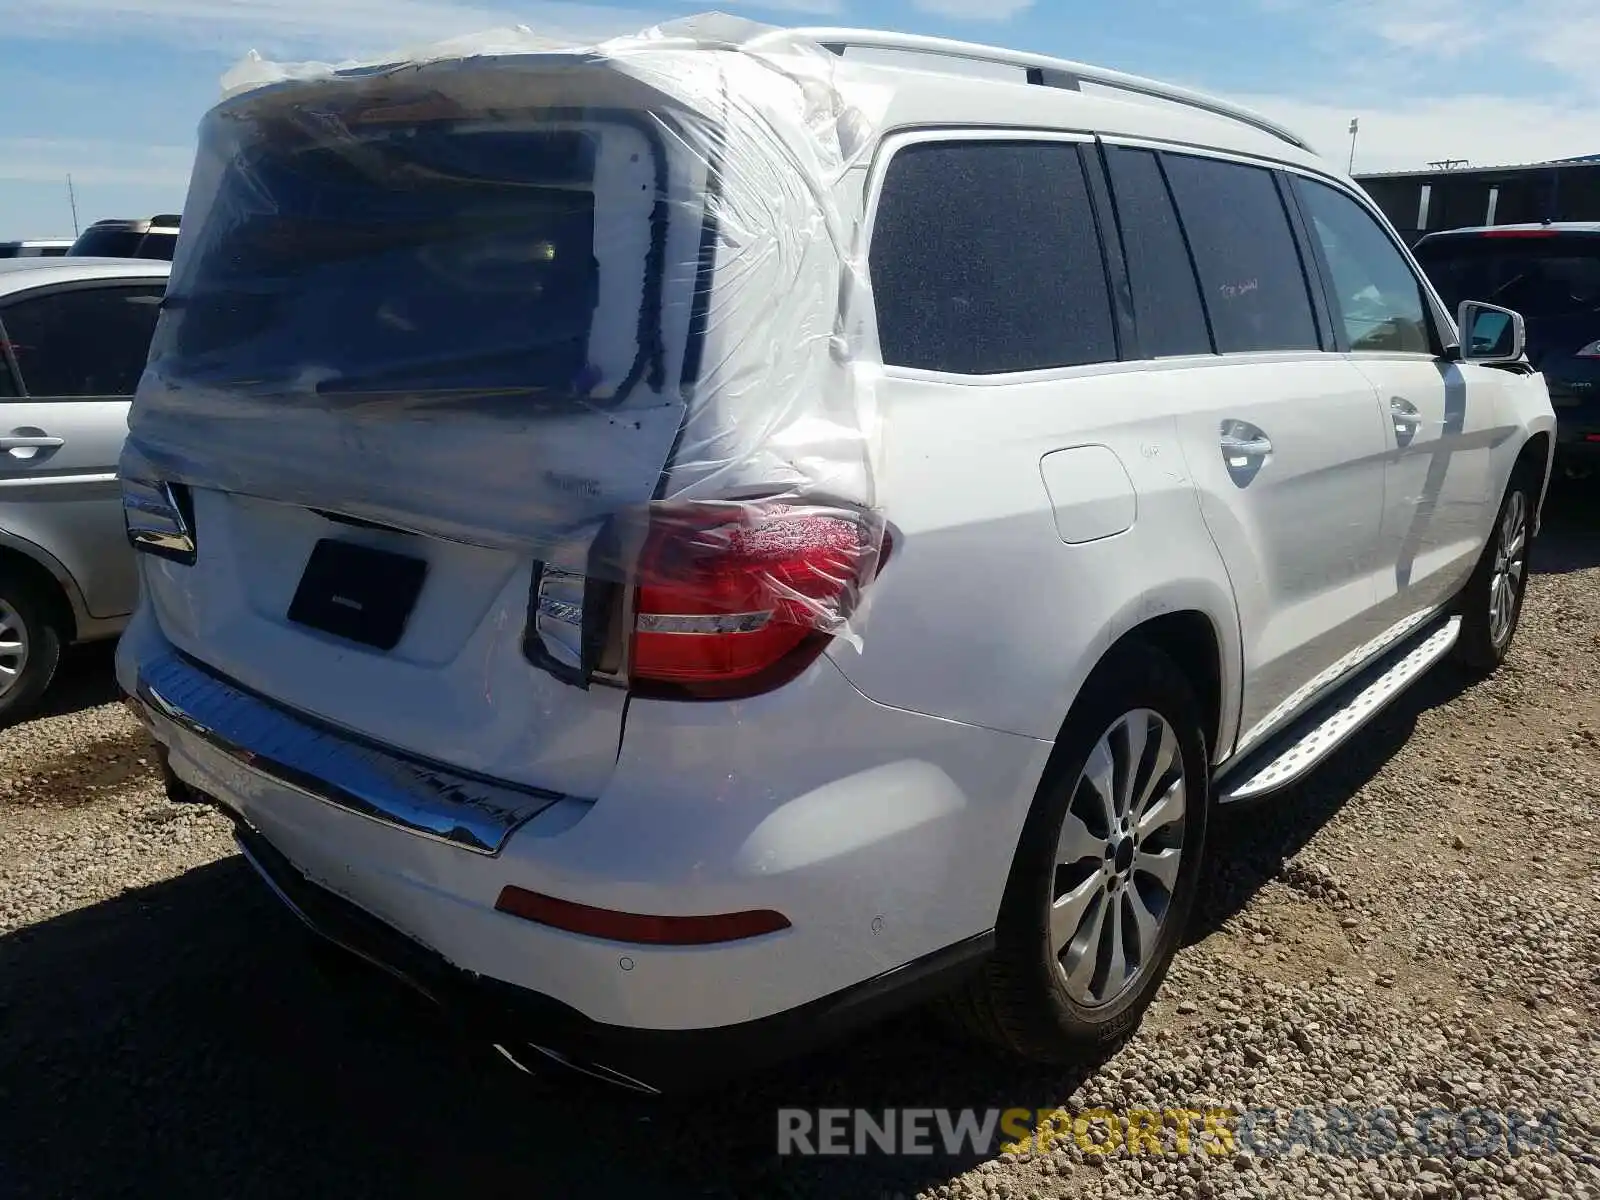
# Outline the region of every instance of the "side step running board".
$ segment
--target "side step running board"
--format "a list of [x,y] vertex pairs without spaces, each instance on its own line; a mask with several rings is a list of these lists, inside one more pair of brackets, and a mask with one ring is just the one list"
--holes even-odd
[[1236,778],[1231,773],[1219,784],[1219,804],[1253,799],[1280,789],[1303,777],[1451,650],[1460,634],[1461,617],[1453,616],[1394,660],[1369,682],[1325,712],[1270,760],[1248,764]]

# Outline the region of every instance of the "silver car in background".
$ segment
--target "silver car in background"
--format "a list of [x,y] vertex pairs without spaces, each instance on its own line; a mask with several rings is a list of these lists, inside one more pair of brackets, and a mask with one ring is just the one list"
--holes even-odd
[[0,261],[0,725],[19,719],[50,685],[64,645],[117,636],[137,603],[138,581],[125,531],[115,467],[127,432],[127,409],[145,363],[170,268],[166,261],[72,257],[33,257]]

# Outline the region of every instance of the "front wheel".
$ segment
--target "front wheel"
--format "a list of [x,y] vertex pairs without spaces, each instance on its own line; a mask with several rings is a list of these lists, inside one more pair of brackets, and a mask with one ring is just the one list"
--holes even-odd
[[1185,676],[1165,654],[1137,642],[1118,649],[1092,674],[1064,727],[1023,831],[996,927],[996,948],[985,968],[950,1005],[962,1026],[1033,1061],[1052,1063],[1079,1060],[1121,1037],[1137,1023],[1159,987],[1182,938],[1198,885],[1209,804],[1206,735],[1200,707]]
[[1510,483],[1477,566],[1459,596],[1456,607],[1463,621],[1455,650],[1455,661],[1474,675],[1485,676],[1497,669],[1507,656],[1521,613],[1527,585],[1529,554],[1533,538],[1533,489],[1527,474],[1519,472]]

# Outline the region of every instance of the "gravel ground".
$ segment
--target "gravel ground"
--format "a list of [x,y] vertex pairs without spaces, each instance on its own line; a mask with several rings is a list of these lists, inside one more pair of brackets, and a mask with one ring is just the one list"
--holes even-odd
[[[525,1078],[378,977],[307,954],[307,939],[244,869],[218,816],[164,802],[141,731],[116,699],[104,649],[77,655],[43,717],[0,735],[0,1197],[562,1195],[900,1197],[1517,1197],[1600,1198],[1600,563],[1600,505],[1563,496],[1511,661],[1495,679],[1466,691],[1442,676],[1404,696],[1313,780],[1273,805],[1226,820],[1216,834],[1215,865],[1188,945],[1142,1030],[1104,1061],[1071,1073],[1019,1067],[955,1040],[918,1013],[722,1095],[672,1103],[637,1101],[564,1076]],[[1087,1153],[1074,1137],[985,1157],[775,1158],[776,1109],[838,1107],[1277,1111],[1278,1119],[1227,1117],[1228,1141],[1198,1136],[1182,1154],[1169,1127],[1163,1154]],[[1465,1142],[1416,1145],[1418,1115],[1470,1109],[1556,1117],[1511,1154],[1480,1120]],[[1391,1109],[1399,1147],[1363,1155],[1339,1148],[1326,1119]]]

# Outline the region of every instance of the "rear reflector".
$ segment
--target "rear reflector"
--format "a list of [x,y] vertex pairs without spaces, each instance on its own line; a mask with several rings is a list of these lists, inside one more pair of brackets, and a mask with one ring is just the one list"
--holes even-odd
[[502,889],[495,906],[498,911],[557,929],[614,942],[645,945],[705,945],[737,941],[789,929],[789,919],[772,910],[757,910],[701,916],[663,916],[623,913],[557,899],[509,885]]
[[1587,442],[1591,442],[1600,443],[1600,434],[1594,433],[1586,434],[1584,440]]
[[736,694],[737,685],[776,681],[785,665],[811,660],[855,607],[861,588],[874,575],[886,543],[868,515],[839,509],[771,502],[675,506],[655,514],[641,555],[629,671],[632,682],[685,687],[705,695]]

